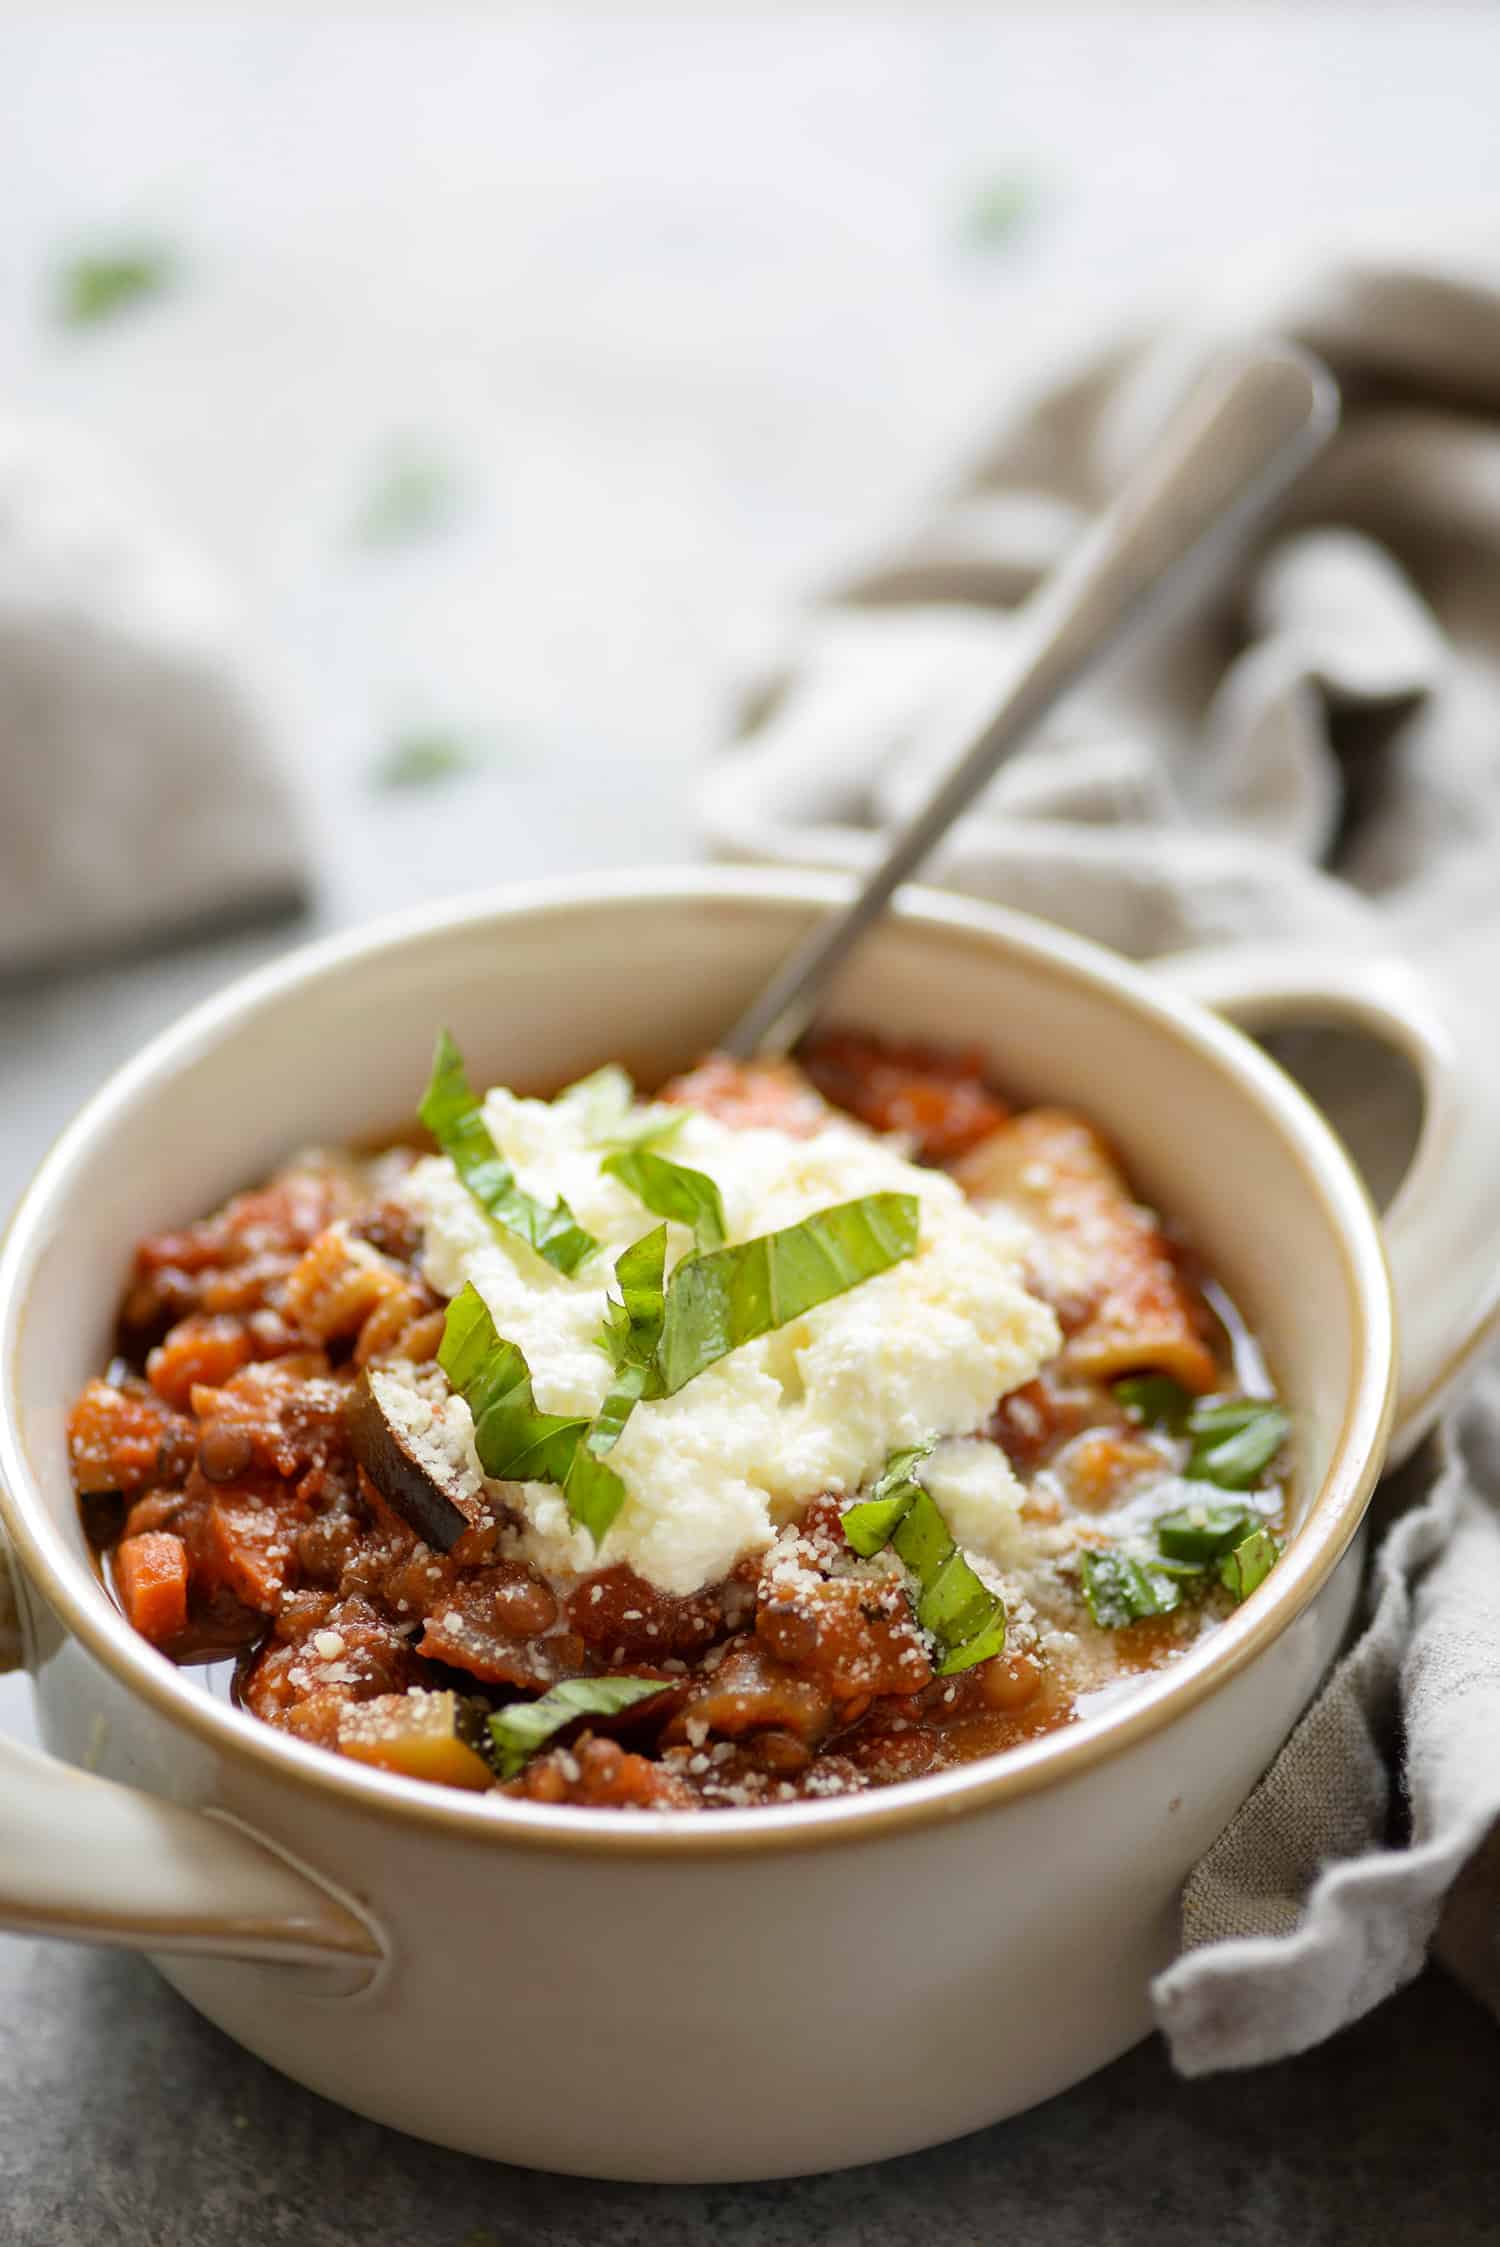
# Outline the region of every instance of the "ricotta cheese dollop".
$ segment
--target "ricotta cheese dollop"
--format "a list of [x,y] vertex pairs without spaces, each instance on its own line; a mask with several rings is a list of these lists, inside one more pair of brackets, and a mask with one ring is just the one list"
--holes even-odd
[[[600,1548],[570,1520],[560,1488],[539,1483],[505,1485],[505,1503],[523,1518],[515,1549],[556,1580],[623,1563],[667,1594],[688,1595],[725,1577],[742,1557],[761,1552],[822,1492],[856,1493],[879,1476],[891,1452],[927,1438],[972,1437],[1003,1395],[1031,1378],[1060,1343],[1052,1310],[1027,1291],[1021,1269],[1029,1235],[1013,1217],[973,1206],[949,1177],[910,1162],[899,1146],[835,1115],[814,1137],[733,1127],[691,1111],[662,1152],[711,1176],[721,1193],[730,1243],[791,1225],[836,1203],[887,1190],[915,1195],[921,1206],[916,1254],[708,1367],[673,1395],[637,1405],[609,1459],[628,1497]],[[583,1104],[524,1099],[498,1088],[484,1096],[484,1122],[525,1190],[546,1202],[563,1198],[601,1248],[569,1278],[490,1224],[444,1156],[424,1157],[403,1180],[402,1197],[423,1228],[425,1274],[446,1298],[474,1284],[502,1335],[524,1351],[541,1412],[592,1416],[610,1387],[611,1365],[597,1344],[618,1253],[659,1223],[623,1183],[605,1174]],[[941,1449],[935,1462],[960,1514],[949,1525],[966,1548],[998,1565],[1013,1555],[1020,1490],[1001,1450],[989,1443]],[[445,1442],[478,1478],[468,1407],[456,1396],[443,1407]],[[668,1269],[693,1246],[687,1227],[668,1228]]]

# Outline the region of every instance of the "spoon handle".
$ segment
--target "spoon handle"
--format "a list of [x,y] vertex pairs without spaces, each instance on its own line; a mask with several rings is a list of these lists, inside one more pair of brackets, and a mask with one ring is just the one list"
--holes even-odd
[[1209,373],[1104,515],[1031,598],[1023,612],[1022,644],[1007,651],[1008,677],[997,701],[992,693],[964,736],[967,745],[905,826],[850,906],[828,916],[789,957],[721,1043],[721,1050],[741,1059],[787,1053],[807,1027],[832,974],[995,771],[1083,673],[1108,653],[1175,572],[1213,534],[1229,536],[1276,498],[1331,434],[1338,418],[1338,394],[1325,369],[1290,345],[1274,344],[1247,349]]

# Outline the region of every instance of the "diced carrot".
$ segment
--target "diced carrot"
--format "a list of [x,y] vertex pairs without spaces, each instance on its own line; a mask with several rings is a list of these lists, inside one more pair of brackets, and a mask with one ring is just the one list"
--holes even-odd
[[188,1556],[182,1539],[167,1531],[148,1531],[123,1539],[115,1554],[116,1579],[125,1612],[133,1627],[154,1645],[165,1647],[182,1635],[187,1622]]
[[292,1556],[293,1528],[274,1507],[219,1492],[208,1507],[205,1520],[203,1557],[208,1576],[230,1589],[243,1604],[267,1615],[276,1613]]
[[147,1375],[155,1391],[178,1409],[187,1407],[194,1385],[219,1387],[255,1356],[254,1341],[242,1321],[235,1317],[192,1315],[176,1324],[147,1360]]
[[68,1437],[75,1487],[82,1494],[118,1490],[131,1497],[153,1485],[183,1480],[192,1456],[192,1430],[149,1394],[96,1379],[89,1382],[74,1405],[69,1419]]

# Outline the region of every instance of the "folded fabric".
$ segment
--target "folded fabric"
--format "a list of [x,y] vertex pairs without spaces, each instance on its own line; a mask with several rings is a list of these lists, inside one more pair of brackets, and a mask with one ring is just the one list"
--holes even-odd
[[74,430],[0,417],[0,972],[35,967],[212,922],[239,919],[296,903],[304,890],[304,863],[288,783],[275,755],[266,695],[212,574],[163,527],[148,497],[119,462]]
[[1044,395],[990,446],[928,521],[808,611],[782,667],[747,690],[747,723],[705,790],[706,828],[725,855],[818,864],[862,865],[937,760],[954,752],[950,713],[971,707],[976,685],[1001,678],[1016,605],[1105,503],[1216,350],[1250,328],[1290,333],[1327,358],[1345,397],[1342,430],[1252,551],[1063,708],[1035,744],[1004,767],[935,867],[935,879],[1055,916],[1138,955],[1295,922],[1317,933],[1355,934],[1366,902],[1385,908],[1388,934],[1404,938],[1490,894],[1500,823],[1500,252],[1487,278],[1339,264],[1201,313],[1191,327],[1112,351]]
[[[1375,1554],[1368,1624],[1257,1790],[1193,1874],[1184,1901],[1185,1957],[1157,1981],[1156,2003],[1179,2067],[1189,2074],[1280,2057],[1329,2036],[1420,1971],[1430,1940],[1457,1976],[1500,2014],[1500,1868],[1487,1853],[1500,1816],[1500,1380],[1491,1372],[1456,1421],[1398,1484],[1405,1503]],[[1399,1793],[1393,1785],[1391,1748],[1403,1736]],[[1385,1846],[1394,1819],[1408,1830],[1402,1847]]]
[[[860,868],[955,750],[954,718],[1003,675],[1016,605],[1097,514],[1216,350],[1244,332],[1288,334],[1326,359],[1345,401],[1340,433],[1250,549],[1199,582],[1146,639],[1078,692],[1000,773],[936,859],[929,878],[1039,913],[1139,956],[1270,933],[1315,945],[1425,948],[1451,968],[1500,966],[1500,250],[1463,265],[1340,260],[1241,288],[1179,328],[1114,348],[1051,388],[997,438],[925,522],[806,613],[778,670],[753,684],[739,737],[709,776],[704,815],[712,842],[729,857]],[[1245,2066],[1300,2050],[1368,2009],[1418,1971],[1430,1943],[1500,2013],[1500,2006],[1500,1387],[1492,1378],[1380,1501],[1394,1523],[1377,1548],[1364,1629],[1256,1792],[1193,1876],[1184,1899],[1183,1953],[1156,1988],[1157,2014],[1184,2071]]]

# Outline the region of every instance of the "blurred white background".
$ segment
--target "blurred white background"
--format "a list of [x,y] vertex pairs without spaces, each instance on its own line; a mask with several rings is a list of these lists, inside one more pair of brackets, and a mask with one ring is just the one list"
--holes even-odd
[[[232,574],[286,700],[285,739],[324,817],[326,910],[340,917],[458,883],[692,847],[690,762],[720,730],[727,681],[777,605],[886,523],[1076,334],[1152,305],[1270,238],[1452,228],[1496,208],[1500,158],[1483,85],[1500,83],[1500,23],[1492,10],[964,11],[575,11],[484,16],[118,15],[0,22],[0,404],[71,416],[119,440],[193,539]],[[140,236],[171,251],[176,284],[109,320],[68,328],[51,311],[61,261]],[[457,788],[383,795],[369,780],[385,746],[413,727],[450,729],[495,751],[493,771]],[[352,533],[398,457],[441,476],[443,521],[427,535],[370,547]]]

